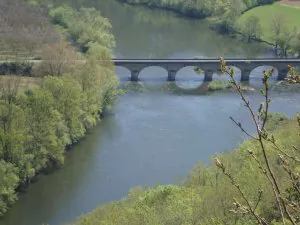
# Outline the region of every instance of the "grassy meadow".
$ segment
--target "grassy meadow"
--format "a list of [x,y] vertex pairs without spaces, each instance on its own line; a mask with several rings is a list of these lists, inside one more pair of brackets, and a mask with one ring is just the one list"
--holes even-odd
[[260,18],[260,22],[262,27],[262,38],[267,41],[271,41],[273,36],[271,31],[272,19],[275,16],[281,16],[284,18],[286,25],[287,23],[289,27],[291,30],[294,26],[295,27],[300,31],[300,8],[291,6],[278,2],[278,3],[256,7],[250,10],[245,13],[239,18],[239,22],[244,22],[251,16],[255,16],[259,18]]

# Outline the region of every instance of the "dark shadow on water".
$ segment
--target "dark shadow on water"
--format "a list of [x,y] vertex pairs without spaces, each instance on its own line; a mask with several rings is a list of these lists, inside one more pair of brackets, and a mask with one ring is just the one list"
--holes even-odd
[[[210,82],[201,82],[191,88],[188,84],[189,82],[185,81],[187,84],[183,83],[183,85],[178,83],[177,81],[172,82],[159,80],[155,82],[153,80],[150,82],[145,82],[141,81],[135,82],[127,81],[129,82],[121,82],[120,88],[127,94],[146,93],[163,93],[167,94],[180,96],[185,95],[193,95],[197,96],[210,95],[218,93],[224,93],[235,92],[234,88],[227,88],[225,87],[218,90],[211,90],[209,86]],[[243,92],[256,92],[263,87],[260,81],[249,81],[237,82],[241,85]],[[270,81],[270,87],[277,86],[278,81]],[[229,82],[226,80],[219,81],[224,83]],[[286,91],[290,91],[287,88]]]
[[178,95],[204,95],[208,93],[208,86],[209,82],[203,82],[198,86],[191,88],[183,88],[182,86],[178,86],[177,82],[176,81],[172,82],[167,81],[161,82],[161,79],[157,82],[151,81],[151,83],[149,82],[141,82],[143,81],[135,82],[131,82],[121,83],[120,87],[128,94],[132,93],[141,92],[161,92]]

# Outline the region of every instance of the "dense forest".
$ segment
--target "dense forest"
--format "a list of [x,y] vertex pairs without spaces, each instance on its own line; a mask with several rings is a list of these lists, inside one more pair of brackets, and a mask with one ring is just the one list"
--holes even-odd
[[[47,61],[32,66],[30,74],[38,84],[33,88],[24,88],[21,84],[26,77],[22,77],[22,71],[14,71],[17,73],[0,77],[0,211],[0,215],[4,214],[8,208],[17,198],[16,190],[25,185],[29,184],[36,175],[46,169],[62,165],[64,161],[64,154],[66,147],[78,142],[84,135],[89,128],[95,126],[104,110],[109,107],[117,93],[118,81],[114,72],[114,66],[110,61],[112,49],[114,45],[114,38],[110,32],[111,25],[108,20],[104,18],[95,9],[82,9],[78,12],[70,8],[53,8],[49,11],[52,21],[65,36],[60,35],[52,27],[45,14],[46,10],[31,6],[17,0],[8,0],[0,2],[0,21],[6,26],[1,26],[1,32],[6,35],[1,36],[3,43],[8,43],[16,48],[8,48],[2,51],[3,57],[8,55],[23,62],[26,57],[37,56]],[[82,50],[85,54],[78,54],[74,47]],[[82,59],[80,63],[74,63],[74,59]],[[23,52],[22,56],[16,53]],[[30,48],[34,44],[34,48]]]

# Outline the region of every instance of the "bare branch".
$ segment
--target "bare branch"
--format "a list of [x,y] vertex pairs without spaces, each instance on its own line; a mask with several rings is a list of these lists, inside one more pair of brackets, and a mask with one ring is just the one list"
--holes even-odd
[[242,127],[241,123],[236,121],[233,117],[230,116],[230,118],[242,131],[243,132],[248,136],[256,140],[257,140],[259,139],[255,137],[249,133]]

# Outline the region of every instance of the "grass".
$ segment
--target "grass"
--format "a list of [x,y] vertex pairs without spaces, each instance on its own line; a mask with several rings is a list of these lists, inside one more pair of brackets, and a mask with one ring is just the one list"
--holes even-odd
[[270,5],[261,6],[254,8],[250,10],[245,13],[240,17],[239,22],[243,22],[248,18],[251,16],[255,16],[260,18],[261,25],[263,30],[262,37],[262,39],[267,41],[272,42],[271,21],[273,16],[280,14],[285,18],[285,24],[286,24],[291,28],[296,27],[300,32],[300,8],[288,6],[280,3],[280,2]]

